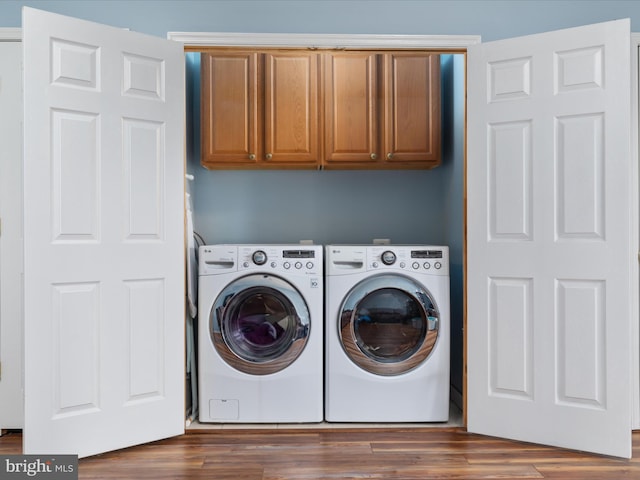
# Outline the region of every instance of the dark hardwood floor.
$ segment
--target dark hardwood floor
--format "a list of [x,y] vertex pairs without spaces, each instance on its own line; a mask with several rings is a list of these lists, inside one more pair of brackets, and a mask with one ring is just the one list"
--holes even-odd
[[[385,428],[381,429],[265,430],[194,430],[182,436],[83,459],[79,463],[79,479],[200,479],[223,480],[365,479],[421,479],[521,479],[600,480],[640,479],[640,431],[633,434],[634,458],[630,460],[607,457],[469,434],[462,428],[434,429],[413,428],[409,429]],[[21,433],[10,432],[0,438],[0,454],[21,454]]]

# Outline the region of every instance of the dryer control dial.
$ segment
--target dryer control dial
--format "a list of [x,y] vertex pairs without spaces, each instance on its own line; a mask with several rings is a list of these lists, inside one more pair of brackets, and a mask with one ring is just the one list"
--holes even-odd
[[386,265],[392,265],[395,263],[396,259],[396,254],[391,251],[387,251],[382,252],[381,258],[382,262]]
[[265,264],[267,260],[267,256],[265,252],[261,250],[258,250],[253,253],[252,258],[253,262],[257,265],[263,265]]

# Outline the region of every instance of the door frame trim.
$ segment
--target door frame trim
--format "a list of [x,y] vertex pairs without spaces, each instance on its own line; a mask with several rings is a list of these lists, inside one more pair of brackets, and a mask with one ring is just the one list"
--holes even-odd
[[16,28],[0,27],[0,41],[22,41],[22,28]]
[[[286,47],[300,47],[334,49],[386,49],[407,50],[416,49],[440,51],[446,53],[460,53],[465,55],[469,46],[481,43],[481,35],[435,35],[343,34],[308,34],[209,32],[168,32],[167,38],[182,43],[185,51],[196,51],[209,47],[246,47],[251,48]],[[450,394],[455,403],[462,406],[463,427],[467,424],[466,412],[467,408],[466,390],[467,386],[466,368],[463,367],[462,393],[452,388]],[[467,321],[466,305],[463,309],[463,365],[466,367],[467,347],[466,329]],[[466,229],[464,230],[462,243],[463,279],[466,279]],[[464,127],[465,146],[463,156],[463,185],[466,185],[466,164],[467,160],[466,147],[466,114],[465,112]],[[466,298],[466,280],[463,280],[463,298]],[[463,221],[466,226],[466,207],[463,206]]]
[[[640,154],[639,137],[640,96],[639,92],[640,86],[640,33],[631,32],[631,122],[631,145],[632,175],[636,180],[635,188],[631,188],[632,198],[631,214],[633,218],[638,219],[640,214],[640,200],[639,196],[640,174],[638,170],[638,159]],[[640,316],[640,310],[637,302],[631,301],[631,313],[632,317],[630,334],[632,343],[631,352],[632,365],[631,366],[632,384],[631,429],[640,429],[640,324],[638,320]],[[632,225],[631,244],[636,246],[638,253],[638,261],[632,261],[632,276],[631,280],[632,290],[639,294],[640,272],[638,262],[640,262],[640,233],[637,220]]]
[[[4,429],[15,428],[23,428],[24,424],[23,379],[22,371],[23,367],[23,337],[22,333],[23,315],[23,307],[21,298],[23,289],[20,282],[23,274],[22,249],[22,228],[21,213],[11,215],[0,207],[0,216],[4,216],[6,231],[1,242],[7,250],[5,256],[14,255],[11,259],[4,258],[5,262],[2,266],[2,274],[0,274],[0,325],[0,362],[4,359],[8,367],[18,367],[19,372],[8,371],[12,369],[7,367],[7,374],[0,381],[3,392],[2,397],[11,403],[10,408],[0,421],[0,437]],[[11,187],[4,191],[0,185],[0,205],[11,205],[17,192],[19,205],[22,209],[22,174],[20,168],[18,176],[18,185],[15,192]],[[6,44],[22,44],[22,29],[0,27],[0,42]],[[18,323],[9,320],[9,314],[19,314]],[[18,255],[11,251],[12,246],[18,246]],[[19,289],[19,296],[12,295],[15,289]],[[9,169],[9,165],[0,166],[0,170]],[[22,122],[23,113],[21,110],[19,117]],[[20,402],[19,411],[14,408]],[[3,313],[8,316],[3,320]],[[22,148],[21,137],[19,143]],[[16,359],[13,354],[18,354]]]
[[304,34],[213,32],[168,32],[167,38],[182,43],[187,47],[235,46],[260,47],[280,47],[337,48],[341,49],[362,48],[430,49],[460,51],[466,51],[467,47],[481,42],[481,37],[477,35],[381,35],[359,34]]

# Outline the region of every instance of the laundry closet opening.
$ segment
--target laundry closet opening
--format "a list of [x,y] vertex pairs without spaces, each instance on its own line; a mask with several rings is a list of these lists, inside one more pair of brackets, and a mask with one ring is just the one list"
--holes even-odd
[[186,54],[187,112],[187,173],[194,178],[189,184],[193,214],[193,228],[200,240],[207,244],[286,244],[309,240],[318,245],[341,244],[371,244],[374,239],[389,239],[393,245],[447,245],[450,251],[451,345],[451,401],[459,410],[463,410],[463,324],[464,302],[463,267],[464,221],[465,55],[462,50],[458,52],[439,51],[441,76],[441,164],[430,170],[210,170],[201,166],[200,129],[200,53],[192,46]]

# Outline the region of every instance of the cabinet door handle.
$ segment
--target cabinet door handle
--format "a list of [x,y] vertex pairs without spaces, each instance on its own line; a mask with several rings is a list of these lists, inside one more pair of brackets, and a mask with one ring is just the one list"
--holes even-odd
[[249,159],[252,161],[256,159],[256,155],[252,153],[253,154],[249,154]]
[[375,153],[371,153],[370,156],[370,157],[372,160],[376,160],[377,159],[377,155]]
[[271,153],[267,153],[266,156],[266,160],[270,160],[272,159],[272,155]]
[[387,160],[392,160],[393,156],[393,153],[389,152],[386,157],[387,157]]

